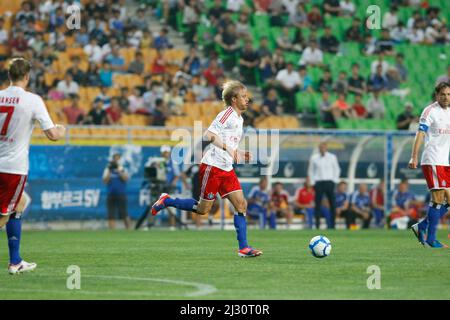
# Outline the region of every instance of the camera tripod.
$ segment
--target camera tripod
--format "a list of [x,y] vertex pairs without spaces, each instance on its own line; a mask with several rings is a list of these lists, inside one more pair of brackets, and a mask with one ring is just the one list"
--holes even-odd
[[[146,206],[135,226],[135,230],[139,229],[146,220],[147,222],[147,227],[150,228],[154,226],[154,218],[151,214],[151,207],[154,202],[158,199],[161,193],[166,192],[170,192],[174,190],[174,186],[168,186],[167,184],[156,181],[157,182],[147,182],[147,186],[149,187],[150,191],[150,204]],[[181,228],[185,228],[187,231],[188,227],[187,224],[181,221],[180,217],[177,216],[174,212],[172,208],[166,208],[170,216],[174,217],[177,224]]]

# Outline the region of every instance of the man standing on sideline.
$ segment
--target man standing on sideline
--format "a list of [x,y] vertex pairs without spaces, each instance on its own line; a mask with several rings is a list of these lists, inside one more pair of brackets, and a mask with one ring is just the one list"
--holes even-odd
[[120,218],[124,221],[125,228],[130,229],[130,220],[128,214],[127,208],[126,185],[129,177],[126,171],[120,163],[121,155],[117,153],[113,155],[112,160],[105,169],[103,175],[103,181],[107,186],[107,201],[108,223],[109,229],[115,229],[115,211],[117,210]]
[[22,224],[21,215],[25,210],[31,199],[23,191],[27,178],[29,167],[29,159],[28,159],[30,140],[36,120],[38,121],[47,138],[52,141],[56,141],[64,137],[65,130],[64,126],[54,124],[41,97],[25,90],[29,83],[31,67],[31,63],[23,58],[14,58],[9,62],[8,73],[10,87],[0,91],[0,224],[0,228],[6,224],[10,261],[7,271],[11,274],[16,274],[31,271],[37,267],[36,263],[29,263],[23,260],[20,255],[20,247]]
[[327,151],[327,142],[323,142],[319,144],[319,153],[314,154],[311,156],[308,168],[308,176],[310,177],[312,185],[314,185],[315,195],[315,216],[316,228],[319,229],[320,225],[321,208],[322,198],[324,194],[325,194],[330,204],[330,210],[331,214],[330,225],[328,225],[328,229],[335,229],[335,223],[336,212],[335,207],[335,195],[334,191],[335,185],[339,180],[340,174],[340,167],[336,155],[333,154]]
[[426,107],[422,113],[419,123],[419,127],[414,140],[411,157],[408,166],[411,169],[416,169],[418,165],[418,156],[421,145],[425,140],[425,144],[420,164],[429,189],[431,194],[431,201],[428,208],[427,217],[419,223],[415,224],[411,227],[415,235],[421,244],[427,247],[436,248],[444,248],[448,246],[440,242],[436,239],[438,226],[440,218],[446,214],[450,205],[450,168],[449,164],[450,144],[450,83],[446,82],[441,82],[435,88],[434,93],[436,101]]

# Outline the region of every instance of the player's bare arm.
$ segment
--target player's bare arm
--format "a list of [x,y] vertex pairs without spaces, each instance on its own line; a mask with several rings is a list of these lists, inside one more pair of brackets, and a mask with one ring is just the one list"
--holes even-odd
[[423,142],[425,136],[425,132],[423,131],[418,131],[416,134],[412,150],[411,158],[409,162],[408,167],[411,169],[416,169],[418,165],[418,156],[420,148]]
[[53,127],[49,129],[44,131],[45,134],[49,140],[53,141],[57,141],[64,137],[66,129],[63,125],[60,125],[58,124]]

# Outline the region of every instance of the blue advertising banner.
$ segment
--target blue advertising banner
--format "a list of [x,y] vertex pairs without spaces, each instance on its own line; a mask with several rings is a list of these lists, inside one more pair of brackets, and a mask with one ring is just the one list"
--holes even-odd
[[107,147],[75,146],[31,146],[30,155],[30,170],[26,189],[32,199],[30,210],[28,214],[28,219],[35,220],[84,219],[99,219],[106,218],[106,186],[102,180],[103,173],[113,154],[118,153],[122,154],[122,163],[128,172],[130,177],[127,186],[128,210],[131,217],[138,218],[150,201],[148,186],[144,186],[144,165],[149,157],[160,156],[159,147],[144,147],[132,145]]

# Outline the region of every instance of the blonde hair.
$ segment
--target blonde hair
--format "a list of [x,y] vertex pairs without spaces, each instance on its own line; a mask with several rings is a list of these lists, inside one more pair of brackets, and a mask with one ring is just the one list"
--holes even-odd
[[232,98],[238,95],[239,91],[243,89],[246,89],[245,85],[240,82],[240,81],[235,80],[232,80],[228,81],[223,84],[222,99],[227,106],[231,106]]

